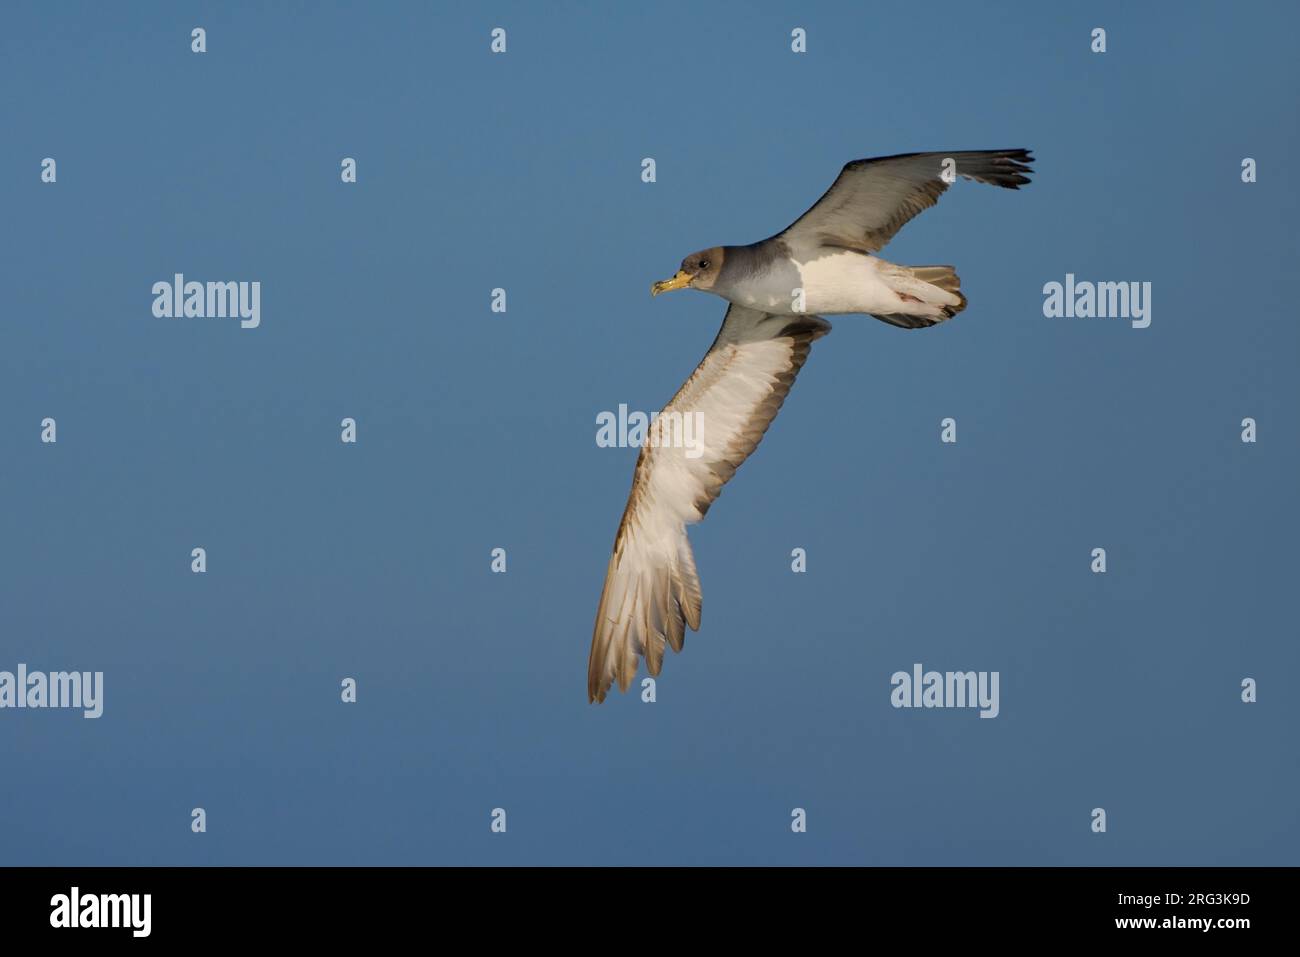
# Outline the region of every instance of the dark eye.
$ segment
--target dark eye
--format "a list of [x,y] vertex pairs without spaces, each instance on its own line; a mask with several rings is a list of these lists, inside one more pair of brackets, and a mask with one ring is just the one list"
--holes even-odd
[[699,269],[708,269],[710,265],[709,261],[707,259],[703,259],[699,261]]

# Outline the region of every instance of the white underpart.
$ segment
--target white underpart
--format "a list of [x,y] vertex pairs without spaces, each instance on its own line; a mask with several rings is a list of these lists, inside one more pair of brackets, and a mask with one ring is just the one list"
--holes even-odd
[[887,283],[886,274],[897,267],[876,257],[844,250],[796,264],[804,294],[804,312],[822,315],[848,313],[891,314],[902,310],[902,299]]

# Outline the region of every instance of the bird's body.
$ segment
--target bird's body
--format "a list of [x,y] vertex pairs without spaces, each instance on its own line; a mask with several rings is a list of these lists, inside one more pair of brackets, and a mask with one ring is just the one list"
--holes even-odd
[[[853,249],[825,249],[809,252],[802,260],[779,240],[772,240],[777,257],[751,247],[724,247],[724,268],[713,291],[737,305],[779,315],[814,314],[866,314],[879,316],[916,313],[918,319],[943,320],[942,306],[958,307],[963,304],[959,296],[938,288],[916,276],[910,267],[898,266],[876,256]],[[760,272],[746,274],[734,287],[730,286],[727,265],[740,250],[766,265]],[[918,267],[944,269],[950,267]]]
[[[731,302],[716,339],[701,363],[651,426],[637,463],[632,490],[617,534],[596,618],[589,664],[588,691],[592,701],[602,701],[614,680],[626,691],[643,656],[651,675],[659,674],[666,645],[681,651],[686,628],[699,629],[702,593],[685,527],[701,520],[727,481],[758,444],[784,400],[813,343],[832,328],[819,314],[865,313],[901,328],[922,328],[943,322],[967,306],[952,266],[899,266],[874,256],[910,218],[931,205],[957,176],[1014,189],[1027,182],[1031,156],[1024,150],[908,154],[849,163],[820,200],[784,232],[752,245],[713,247],[687,257],[676,276],[654,285],[653,293],[689,287],[711,292]],[[698,446],[689,450],[673,440],[672,427],[686,416],[699,417]]]

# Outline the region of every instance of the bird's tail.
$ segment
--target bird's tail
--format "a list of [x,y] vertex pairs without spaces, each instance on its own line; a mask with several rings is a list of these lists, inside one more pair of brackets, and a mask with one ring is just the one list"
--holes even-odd
[[960,280],[952,266],[948,265],[911,266],[894,266],[883,275],[891,289],[900,297],[900,309],[896,312],[885,314],[873,314],[875,318],[908,329],[928,327],[952,317],[965,308],[968,302],[960,290]]

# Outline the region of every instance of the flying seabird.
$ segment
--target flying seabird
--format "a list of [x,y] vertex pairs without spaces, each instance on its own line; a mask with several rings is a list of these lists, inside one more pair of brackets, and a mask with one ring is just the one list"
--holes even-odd
[[[686,626],[699,630],[702,593],[685,527],[700,521],[738,467],[754,451],[782,404],[813,343],[832,328],[819,314],[864,313],[903,329],[927,328],[953,316],[968,305],[953,266],[898,266],[875,256],[910,219],[934,204],[956,176],[1015,190],[1028,182],[1032,155],[1025,149],[914,153],[847,163],[827,192],[786,230],[752,245],[712,247],[688,256],[672,278],[653,284],[652,294],[690,287],[719,295],[730,303],[717,337],[697,368],[651,425],[638,458],[630,495],[616,537],[595,621],[588,676],[589,700],[601,703],[614,680],[626,692],[643,656],[651,676],[660,674],[666,645],[682,650]],[[693,448],[680,443],[683,416],[694,416],[702,426]]]

